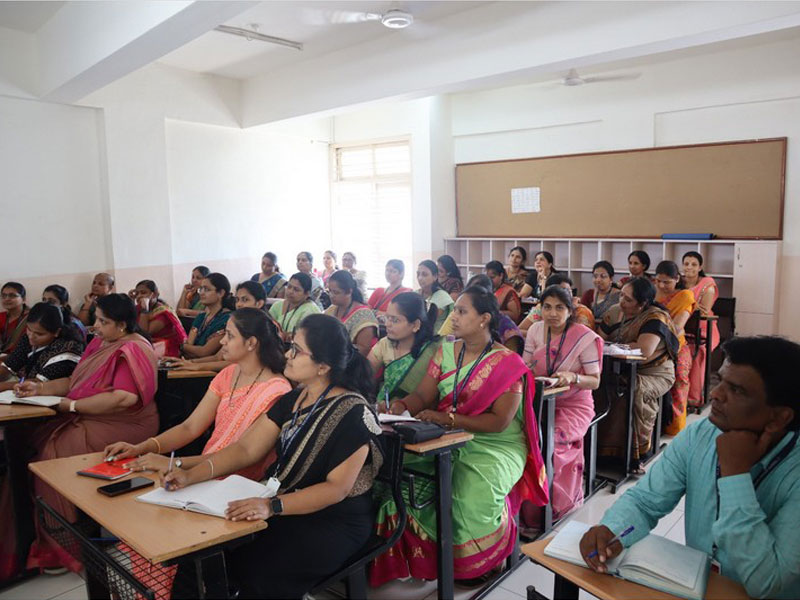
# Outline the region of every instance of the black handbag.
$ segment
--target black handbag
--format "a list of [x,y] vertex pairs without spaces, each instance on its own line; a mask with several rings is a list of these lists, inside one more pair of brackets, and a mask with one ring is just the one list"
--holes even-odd
[[447,430],[443,426],[434,423],[418,421],[416,422],[399,422],[393,424],[394,430],[403,438],[404,442],[413,444],[427,441],[438,438],[445,434]]

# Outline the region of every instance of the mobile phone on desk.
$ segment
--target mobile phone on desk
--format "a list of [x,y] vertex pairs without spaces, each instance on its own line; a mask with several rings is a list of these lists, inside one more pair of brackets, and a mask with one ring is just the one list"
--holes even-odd
[[144,488],[152,486],[156,483],[152,479],[141,477],[136,477],[131,479],[111,484],[98,487],[97,491],[102,494],[112,497]]

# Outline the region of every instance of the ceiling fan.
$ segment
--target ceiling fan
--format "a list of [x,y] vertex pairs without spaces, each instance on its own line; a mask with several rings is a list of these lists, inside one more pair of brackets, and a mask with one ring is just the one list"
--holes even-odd
[[572,87],[592,83],[615,81],[630,80],[638,79],[641,75],[641,73],[632,73],[616,75],[599,76],[583,77],[578,74],[577,70],[573,68],[567,74],[560,82],[561,85]]

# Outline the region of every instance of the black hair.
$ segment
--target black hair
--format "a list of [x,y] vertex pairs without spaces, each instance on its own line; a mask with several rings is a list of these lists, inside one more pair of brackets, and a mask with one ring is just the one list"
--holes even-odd
[[502,282],[505,283],[507,278],[507,274],[503,265],[500,261],[494,260],[488,262],[485,266],[485,271],[492,271],[496,273],[502,277]]
[[434,278],[433,284],[431,288],[431,294],[435,293],[438,289],[439,290],[443,289],[441,285],[438,280],[438,268],[435,262],[431,260],[424,260],[418,265],[428,269],[432,274]]
[[647,252],[640,250],[633,250],[628,257],[629,261],[632,256],[637,257],[642,264],[644,269],[644,274],[650,268],[651,264],[651,260]]
[[434,337],[434,327],[438,314],[438,308],[433,303],[426,311],[425,302],[419,294],[412,292],[405,292],[396,296],[390,303],[395,304],[402,315],[410,322],[419,320],[421,325],[419,330],[415,333],[411,353],[414,358],[418,357],[424,345]]
[[280,273],[280,269],[278,265],[278,259],[276,254],[268,250],[261,258],[268,258],[273,264],[274,269],[276,273]]
[[608,274],[612,281],[615,275],[615,271],[613,266],[610,262],[605,260],[602,260],[595,263],[592,268],[592,272],[597,269],[600,268],[604,269]]
[[310,264],[313,265],[313,256],[311,252],[307,251],[302,251],[298,253],[298,256],[302,254],[303,256],[304,254]]
[[334,262],[334,266],[337,270],[338,268],[338,259],[337,255],[334,251],[330,250],[326,250],[323,254],[328,254],[333,258]]
[[15,290],[21,297],[23,301],[23,308],[28,307],[25,303],[26,297],[26,289],[21,283],[10,281],[4,284],[1,289],[11,288]]
[[64,306],[58,307],[46,302],[39,302],[32,307],[28,315],[27,324],[37,323],[50,333],[58,333],[57,339],[62,339],[68,341],[83,342],[83,337],[73,323],[71,313]]
[[490,316],[489,328],[492,339],[497,342],[502,343],[498,331],[500,316],[499,308],[496,296],[488,289],[481,285],[471,285],[462,292],[461,296],[468,296],[474,309],[480,314],[488,313]]
[[573,280],[564,273],[555,273],[548,277],[545,282],[545,287],[555,286],[559,286],[564,283],[568,283],[570,287],[574,287]]
[[95,277],[101,275],[105,276],[107,283],[107,284],[110,288],[114,288],[115,284],[115,280],[114,276],[108,273],[103,272],[95,275]]
[[357,259],[355,254],[354,253],[350,251],[347,251],[342,254],[343,261],[344,259],[344,257],[348,255],[353,259],[353,263],[356,264],[357,264]]
[[370,402],[374,402],[375,389],[372,369],[368,361],[351,342],[347,331],[343,324],[333,316],[322,314],[313,314],[304,318],[298,328],[304,331],[306,343],[314,361],[328,365],[331,368],[329,378],[331,384],[359,393]]
[[335,281],[340,288],[346,293],[350,293],[353,301],[364,304],[364,299],[362,293],[358,288],[357,284],[351,273],[349,271],[341,270],[333,272],[327,281]]
[[192,271],[196,271],[200,274],[202,278],[206,278],[211,272],[209,268],[209,267],[203,265],[199,265],[192,269]]
[[516,246],[512,248],[511,248],[509,252],[509,255],[516,250],[520,253],[522,257],[522,261],[523,265],[524,265],[527,259],[527,253],[526,249],[521,246]]
[[405,266],[403,261],[399,259],[391,259],[386,262],[386,267],[392,267],[403,275],[405,272]]
[[546,298],[552,297],[561,302],[568,308],[570,314],[567,320],[567,323],[572,323],[575,317],[571,291],[569,292],[564,288],[557,284],[547,286],[541,294],[539,298],[540,304],[542,307]]
[[284,347],[275,324],[261,309],[250,307],[236,309],[231,315],[231,320],[244,339],[255,337],[259,343],[258,354],[260,364],[278,374],[283,373],[286,361],[283,350]]
[[649,306],[655,306],[664,309],[662,305],[655,301],[656,290],[649,278],[641,277],[634,277],[625,283],[623,287],[627,286],[631,286],[632,290],[632,295],[636,302],[646,308]]
[[481,273],[475,275],[469,279],[466,286],[467,288],[477,286],[482,287],[489,292],[493,293],[493,288],[490,278],[485,274]]
[[147,288],[152,293],[156,295],[157,299],[160,293],[156,284],[153,280],[142,280],[137,283],[135,287],[143,286]]
[[231,310],[235,310],[235,300],[231,295],[231,285],[227,277],[223,274],[215,272],[209,274],[203,278],[207,279],[218,293],[221,291],[223,292],[221,301],[222,307]]
[[297,272],[290,277],[290,280],[294,279],[298,282],[305,293],[310,293],[312,288],[312,281],[310,275],[302,272]]
[[238,284],[236,288],[236,293],[241,289],[245,289],[257,301],[262,300],[264,304],[260,310],[265,311],[267,307],[266,304],[266,293],[263,286],[257,282],[248,280]]
[[551,273],[555,273],[559,271],[555,267],[554,256],[548,251],[541,250],[535,253],[534,257],[541,255],[550,263],[551,267]]
[[704,277],[707,275],[702,268],[704,261],[702,256],[700,253],[693,251],[689,251],[684,254],[682,258],[682,262],[688,257],[692,257],[698,260],[699,264],[701,268],[699,271],[699,277]]
[[105,317],[115,322],[124,324],[127,333],[136,333],[144,337],[150,341],[150,336],[138,326],[136,307],[134,302],[127,294],[117,293],[111,293],[97,299],[97,306],[103,313]]
[[758,372],[764,384],[768,404],[775,406],[785,406],[794,410],[794,417],[788,427],[791,431],[800,429],[800,408],[798,404],[794,370],[800,362],[800,345],[780,336],[753,336],[751,337],[734,337],[722,344],[722,350],[727,360],[733,364],[750,366]]
[[672,261],[666,260],[658,263],[655,272],[656,276],[660,274],[677,280],[676,289],[685,289],[685,285],[682,279],[678,265]]
[[69,292],[65,287],[58,284],[51,284],[44,288],[43,293],[49,292],[56,296],[61,306],[71,310],[69,306]]
[[456,262],[452,256],[444,254],[438,257],[437,262],[441,264],[448,276],[455,278],[463,284],[463,279],[460,270],[457,266]]

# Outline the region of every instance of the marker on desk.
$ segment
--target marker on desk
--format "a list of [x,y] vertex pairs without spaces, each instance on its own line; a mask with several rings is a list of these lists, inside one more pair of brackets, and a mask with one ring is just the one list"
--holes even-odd
[[[634,531],[634,527],[635,526],[631,525],[621,533],[615,536],[607,543],[607,547],[613,544],[614,542],[619,541],[625,536]],[[594,550],[588,554],[586,558],[591,559],[598,555],[598,550]]]

